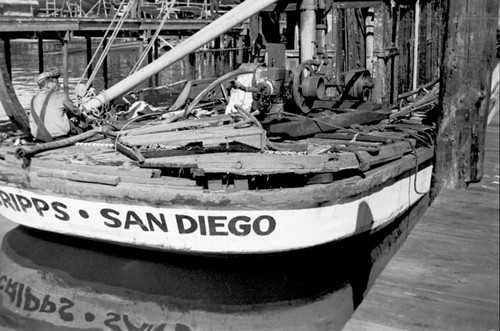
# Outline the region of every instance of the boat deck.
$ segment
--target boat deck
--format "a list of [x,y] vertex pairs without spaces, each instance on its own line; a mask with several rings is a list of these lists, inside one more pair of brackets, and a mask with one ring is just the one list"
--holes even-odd
[[470,185],[468,190],[463,191],[444,189],[439,195],[414,229],[399,252],[392,259],[343,330],[499,330],[499,148],[499,116],[498,111],[488,126],[483,180],[479,183]]

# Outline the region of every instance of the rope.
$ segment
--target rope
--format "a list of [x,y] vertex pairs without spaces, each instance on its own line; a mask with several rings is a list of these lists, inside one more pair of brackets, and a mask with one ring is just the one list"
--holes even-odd
[[[110,49],[118,33],[133,5],[136,0],[131,0],[125,11],[114,28],[113,33],[111,34],[109,42],[106,46],[97,62],[95,70],[93,71],[86,84],[86,89],[89,88],[96,75],[98,70],[102,64]],[[97,49],[101,48],[107,36],[124,4],[126,0],[123,0],[120,4],[119,8],[116,12],[111,23],[105,33]],[[98,53],[97,50],[91,59],[79,81],[77,85],[80,84],[90,67]]]
[[[125,0],[121,2],[119,8],[116,12],[111,23],[108,27],[104,34],[98,47],[98,49],[101,48],[104,38],[107,36],[118,14],[121,10],[125,2]],[[97,52],[95,52],[93,56],[89,62],[83,73],[78,82],[77,85],[80,84],[83,79],[87,73],[96,56],[97,56]]]
[[[101,55],[96,65],[96,69],[92,73],[91,77],[89,79],[86,84],[86,88],[88,89],[96,75],[98,70],[101,66],[107,56],[112,45],[116,37],[131,9],[134,5],[133,4],[138,0],[131,0],[125,11],[117,24],[110,37],[109,42],[106,46]],[[101,41],[99,49],[105,40],[105,36]]]

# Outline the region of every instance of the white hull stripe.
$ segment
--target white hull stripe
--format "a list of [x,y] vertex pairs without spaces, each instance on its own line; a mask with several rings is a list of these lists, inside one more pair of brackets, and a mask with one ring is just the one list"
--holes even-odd
[[21,224],[38,229],[120,243],[150,247],[158,249],[214,253],[250,253],[283,251],[309,247],[344,238],[371,229],[376,229],[389,223],[415,203],[425,193],[429,191],[432,173],[432,165],[418,172],[416,184],[414,175],[404,178],[370,194],[356,200],[317,208],[290,210],[206,210],[163,208],[159,206],[149,206],[89,201],[63,197],[52,194],[40,194],[10,186],[0,186],[0,212],[4,217]]

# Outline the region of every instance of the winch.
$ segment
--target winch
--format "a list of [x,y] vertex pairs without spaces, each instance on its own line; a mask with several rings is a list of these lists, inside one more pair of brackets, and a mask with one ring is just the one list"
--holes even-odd
[[287,70],[285,66],[275,67],[258,66],[254,72],[251,86],[244,86],[237,81],[231,82],[233,87],[252,93],[252,99],[251,112],[257,115],[259,119],[274,117],[283,109],[283,104],[294,103],[297,114],[305,114],[328,110],[329,106],[344,100],[353,100],[363,103],[369,100],[370,92],[374,85],[369,71],[364,69],[351,71],[341,75],[340,79],[336,79],[325,70],[329,60],[308,60],[299,64],[294,71]]

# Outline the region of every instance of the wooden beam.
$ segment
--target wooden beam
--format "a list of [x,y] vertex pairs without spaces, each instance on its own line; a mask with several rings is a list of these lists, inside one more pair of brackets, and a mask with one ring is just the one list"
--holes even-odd
[[278,174],[287,173],[304,174],[313,173],[336,172],[344,170],[349,170],[358,169],[359,163],[354,153],[346,152],[341,153],[336,153],[335,156],[325,154],[313,155],[294,155],[272,154],[240,153],[217,153],[207,154],[187,155],[150,159],[146,160],[142,166],[149,167],[176,167],[183,168],[193,167],[193,165],[207,173],[229,173],[243,175]]
[[125,131],[121,132],[123,136],[136,136],[146,134],[159,133],[183,129],[198,127],[218,126],[226,122],[232,121],[232,117],[229,115],[219,115],[217,116],[203,117],[198,119],[190,120],[186,120],[174,122],[153,124],[151,125]]
[[171,146],[183,146],[192,143],[201,142],[205,146],[216,146],[220,144],[224,144],[234,142],[242,143],[256,148],[261,150],[265,145],[266,141],[265,130],[256,127],[240,128],[235,128],[233,124],[217,127],[211,127],[182,131],[163,132],[133,136],[125,136],[120,138],[120,142],[124,143],[131,146],[138,146],[156,144],[161,144]]
[[444,53],[441,90],[442,105],[438,119],[437,151],[436,156],[436,170],[437,190],[441,187],[465,189],[469,183],[481,181],[484,156],[484,145],[491,89],[491,82],[494,65],[495,39],[495,30],[498,24],[499,0],[471,0],[467,1],[449,1],[447,36]]
[[116,186],[120,181],[120,177],[111,175],[94,174],[88,173],[83,173],[75,171],[73,172],[65,170],[47,169],[41,169],[35,172],[39,177],[43,177],[58,178],[63,179],[80,182],[100,184],[107,185]]

